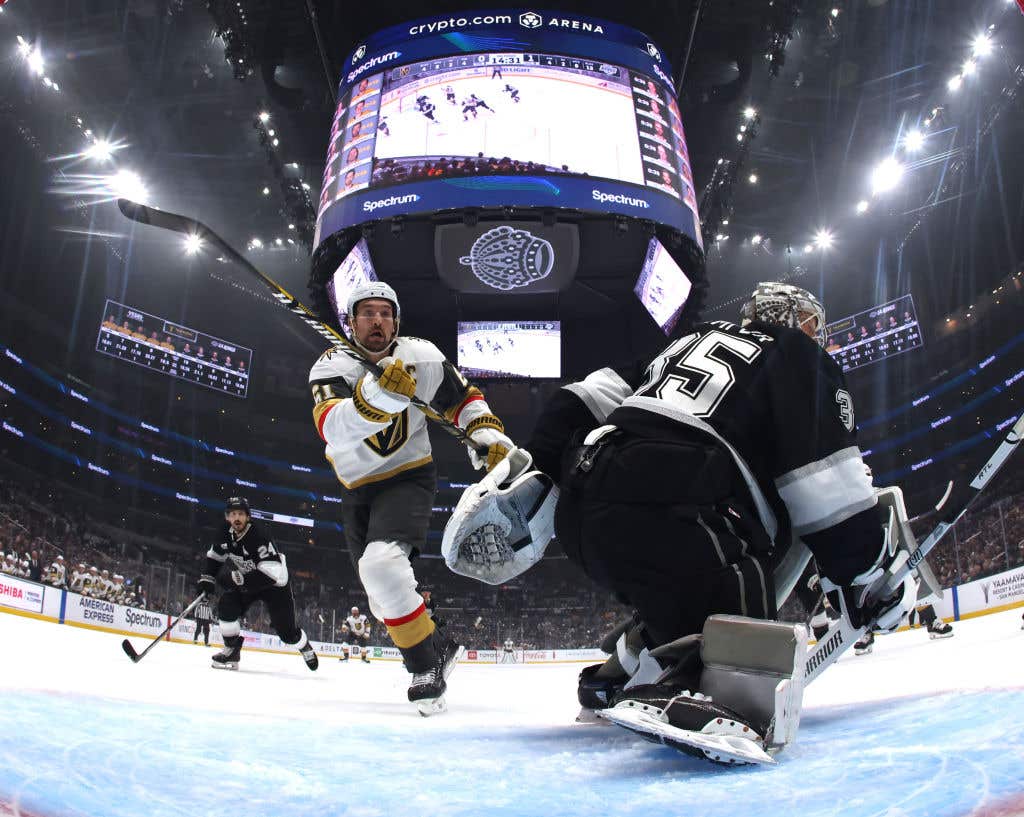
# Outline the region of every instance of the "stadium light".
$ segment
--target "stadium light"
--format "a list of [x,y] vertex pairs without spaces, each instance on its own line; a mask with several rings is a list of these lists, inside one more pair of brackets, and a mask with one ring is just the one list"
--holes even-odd
[[752,236],[751,241],[752,245],[757,246],[762,242],[762,237],[759,233]]
[[84,151],[83,155],[87,158],[105,162],[111,159],[114,148],[110,143],[105,140],[99,139],[94,142]]
[[822,250],[826,250],[830,248],[834,239],[833,234],[828,229],[822,228],[817,231],[815,235],[814,242],[818,249]]
[[902,177],[904,170],[903,166],[893,157],[888,157],[877,165],[871,176],[871,183],[873,194],[884,193],[894,188],[899,182]]
[[269,112],[265,111],[261,111],[258,116],[260,122],[264,124],[269,121],[270,117]]
[[743,115],[747,120],[751,120],[755,118],[757,114],[757,110],[749,106],[744,109]]
[[187,255],[195,255],[201,250],[203,243],[199,235],[195,234],[190,234],[184,239],[185,251]]
[[963,80],[963,76],[959,74],[950,78],[947,82],[947,88],[951,91],[957,91],[961,87]]
[[916,129],[907,133],[903,140],[903,147],[909,152],[915,153],[919,151],[923,148],[925,137],[924,133]]
[[270,192],[271,192],[269,187],[265,185],[262,189],[262,191],[263,195],[268,196],[269,196]]
[[982,57],[989,55],[993,49],[993,43],[987,34],[979,34],[974,40],[972,44],[972,53],[975,58]]
[[751,173],[748,178],[749,182],[752,184],[756,184],[758,180],[758,177],[756,173]]
[[262,248],[263,244],[259,238],[253,237],[249,243],[252,248],[258,249]]
[[856,208],[856,212],[859,214],[863,214],[868,210],[869,206],[869,202],[866,200],[862,200],[857,203]]
[[108,179],[107,185],[112,194],[119,198],[125,198],[140,203],[145,203],[148,196],[148,192],[140,177],[131,170],[120,170]]
[[813,245],[811,244],[806,244],[803,249],[805,253],[810,253],[813,249]]
[[965,61],[962,67],[962,72],[961,72],[964,76],[968,76],[972,75],[976,72],[977,68],[977,62],[973,59],[969,59]]
[[30,70],[37,75],[43,74],[45,67],[45,62],[43,56],[37,47],[28,53],[25,58]]

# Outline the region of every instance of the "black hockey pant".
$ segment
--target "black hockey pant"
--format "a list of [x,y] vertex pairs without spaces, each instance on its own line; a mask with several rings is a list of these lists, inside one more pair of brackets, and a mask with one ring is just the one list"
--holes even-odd
[[210,621],[202,621],[196,620],[196,627],[193,640],[195,644],[201,632],[204,637],[205,642],[208,646],[210,635]]
[[281,588],[273,587],[254,594],[245,593],[237,590],[230,590],[223,593],[219,599],[218,608],[219,619],[224,622],[239,621],[254,602],[262,600],[266,605],[273,628],[284,643],[291,644],[297,643],[301,637],[301,631],[296,622],[294,603],[290,583]]
[[727,452],[708,444],[645,438],[620,431],[605,440],[588,465],[577,467],[578,455],[569,447],[555,520],[556,534],[566,553],[597,584],[613,592],[619,600],[635,608],[656,645],[702,631],[706,617],[720,612],[767,619],[775,616],[774,591],[770,570],[766,568],[769,537],[755,514],[735,499],[736,469]]

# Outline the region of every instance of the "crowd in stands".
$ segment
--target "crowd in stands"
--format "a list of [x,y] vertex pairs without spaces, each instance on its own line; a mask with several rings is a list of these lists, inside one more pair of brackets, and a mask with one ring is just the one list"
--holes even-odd
[[406,159],[397,158],[374,159],[372,182],[373,186],[379,186],[417,181],[433,178],[446,178],[491,175],[529,175],[538,173],[551,174],[570,173],[567,164],[559,168],[529,161],[515,160],[509,157],[487,157],[481,152],[475,157],[437,157]]
[[[102,524],[52,481],[32,481],[0,474],[0,572],[44,583],[108,601],[178,614],[191,599],[195,582],[205,559],[205,548],[192,544],[181,557],[182,542],[168,544],[167,552],[133,547],[110,539],[111,526]],[[493,587],[451,574],[440,558],[422,558],[417,569],[422,588],[432,591],[436,615],[451,635],[470,648],[497,649],[507,638],[523,649],[594,647],[629,611],[586,580],[566,559],[548,558],[506,586]],[[1001,496],[964,517],[928,559],[944,588],[1024,565],[1024,474],[1017,474],[1002,486]],[[338,552],[331,577],[319,576],[313,571],[293,570],[292,584],[299,620],[314,639],[344,641],[343,622],[352,605],[369,614],[368,602],[346,553]],[[261,604],[254,606],[243,622],[248,629],[269,631],[269,619]],[[805,621],[810,614],[792,599],[780,611],[780,620]],[[913,522],[920,539],[934,527],[936,520],[925,515]],[[389,644],[385,628],[374,622],[371,643]],[[157,566],[166,580],[155,584],[148,580]]]

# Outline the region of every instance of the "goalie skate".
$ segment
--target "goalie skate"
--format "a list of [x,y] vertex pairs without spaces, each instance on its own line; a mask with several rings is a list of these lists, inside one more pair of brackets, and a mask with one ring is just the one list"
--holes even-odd
[[776,762],[761,746],[755,732],[738,721],[729,721],[719,718],[710,723],[700,732],[678,728],[668,723],[663,713],[655,707],[637,706],[628,700],[612,708],[598,711],[597,715],[637,734],[650,741],[663,744],[692,756],[701,754],[713,762],[729,765],[758,764],[775,764]]

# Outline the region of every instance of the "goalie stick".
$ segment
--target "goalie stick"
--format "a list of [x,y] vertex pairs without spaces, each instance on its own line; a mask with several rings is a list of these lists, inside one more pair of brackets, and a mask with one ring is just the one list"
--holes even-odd
[[[266,285],[279,303],[337,348],[342,348],[358,357],[365,366],[378,377],[382,374],[382,368],[369,360],[343,335],[316,317],[314,313],[275,281],[260,270],[205,224],[191,218],[134,202],[120,197],[117,203],[122,214],[134,221],[189,236],[195,236],[217,247],[220,251]],[[483,457],[487,456],[488,447],[473,440],[459,427],[445,418],[442,413],[420,398],[412,397],[411,402],[432,420]]]
[[[996,450],[967,486],[967,490],[959,502],[949,505],[952,483],[936,509],[944,512],[941,519],[935,528],[884,585],[878,596],[883,597],[900,585],[908,573],[920,565],[928,554],[965,513],[1012,454],[1024,435],[1024,414],[1020,414]],[[844,617],[832,625],[829,630],[809,653],[806,660],[805,683],[809,683],[819,676],[824,669],[837,661],[843,652],[868,632],[870,625],[856,628]]]
[[122,641],[122,648],[134,664],[142,660],[173,628],[176,624],[187,616],[206,596],[205,591],[191,602],[185,610],[173,621],[144,649],[142,653],[137,653],[131,642],[127,638]]

